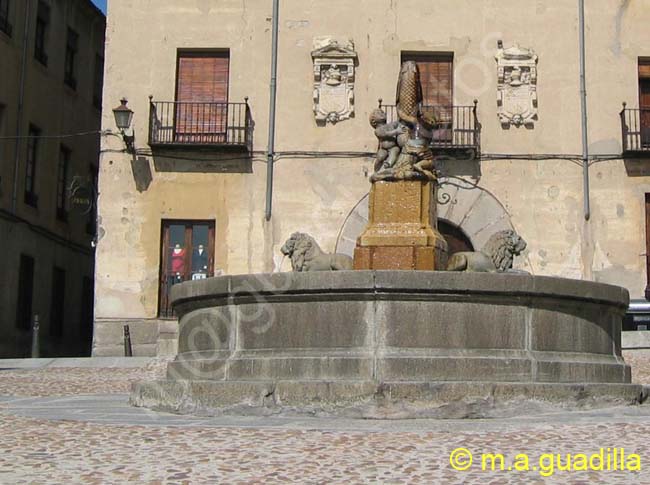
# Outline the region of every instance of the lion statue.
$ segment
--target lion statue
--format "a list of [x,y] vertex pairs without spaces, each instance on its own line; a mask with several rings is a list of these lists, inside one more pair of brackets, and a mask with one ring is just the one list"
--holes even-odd
[[512,269],[514,257],[520,254],[526,249],[527,245],[525,241],[513,230],[505,230],[496,233],[491,237],[480,252],[461,252],[453,254],[448,262],[447,271],[486,272],[517,272]]
[[327,271],[353,270],[353,261],[351,257],[343,254],[327,254],[323,252],[315,240],[307,234],[296,232],[284,244],[281,249],[282,254],[290,258],[294,272]]

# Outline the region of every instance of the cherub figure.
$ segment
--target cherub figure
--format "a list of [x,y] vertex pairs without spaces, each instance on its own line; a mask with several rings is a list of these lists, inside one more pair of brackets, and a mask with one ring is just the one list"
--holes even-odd
[[379,141],[379,146],[374,167],[375,172],[392,167],[397,161],[401,151],[401,147],[398,138],[403,139],[409,132],[408,127],[398,121],[387,124],[387,115],[382,109],[376,109],[370,115],[370,124],[375,131],[375,135]]
[[[389,166],[385,164],[371,176],[371,181],[394,180],[408,180],[417,179],[436,180],[437,176],[434,163],[434,157],[430,145],[433,138],[433,132],[436,121],[434,113],[423,113],[418,116],[418,121],[412,137],[409,129],[407,128],[408,136],[401,135],[397,136],[397,144],[400,151],[396,162]],[[405,124],[400,124],[405,128]],[[403,142],[402,138],[406,138]]]

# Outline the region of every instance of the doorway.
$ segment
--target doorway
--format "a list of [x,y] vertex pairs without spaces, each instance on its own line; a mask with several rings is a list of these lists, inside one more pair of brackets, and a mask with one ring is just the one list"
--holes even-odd
[[171,288],[176,284],[187,281],[205,279],[214,275],[214,250],[215,226],[214,221],[187,221],[163,220],[162,226],[159,312],[160,317],[169,318],[173,317],[170,299]]
[[448,243],[448,255],[451,256],[458,252],[473,252],[474,248],[472,242],[462,230],[457,226],[451,223],[441,219],[438,219],[438,229]]

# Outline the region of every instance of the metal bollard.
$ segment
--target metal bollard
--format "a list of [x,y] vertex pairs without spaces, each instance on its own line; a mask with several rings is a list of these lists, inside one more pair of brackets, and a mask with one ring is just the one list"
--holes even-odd
[[124,325],[124,351],[125,357],[133,357],[131,339],[129,325]]
[[40,331],[39,317],[38,315],[34,315],[32,327],[32,339],[31,354],[31,358],[39,358],[40,351],[39,342],[39,329]]

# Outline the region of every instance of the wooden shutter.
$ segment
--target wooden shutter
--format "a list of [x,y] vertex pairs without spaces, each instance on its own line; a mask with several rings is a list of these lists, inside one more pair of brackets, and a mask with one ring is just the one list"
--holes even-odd
[[453,56],[449,54],[403,54],[402,61],[415,61],[419,68],[421,81],[423,92],[423,104],[426,106],[451,106],[453,103]]
[[423,93],[423,111],[432,111],[438,121],[437,128],[434,132],[434,142],[451,142],[453,135],[453,54],[421,53],[402,54],[402,62],[413,61],[418,65]]
[[641,144],[644,149],[650,148],[650,60],[639,60],[639,97],[640,119]]
[[642,79],[650,79],[650,59],[640,59],[639,62],[639,78]]
[[216,53],[180,53],[178,61],[176,128],[177,135],[181,137],[183,142],[206,143],[221,143],[226,141],[229,68],[229,55],[226,51]]

